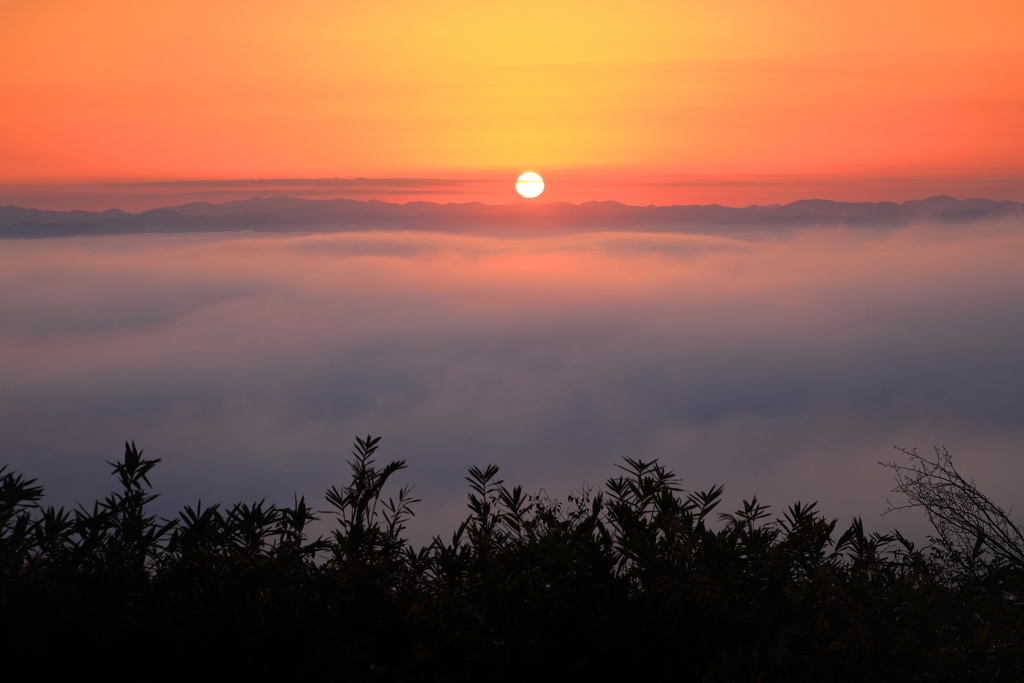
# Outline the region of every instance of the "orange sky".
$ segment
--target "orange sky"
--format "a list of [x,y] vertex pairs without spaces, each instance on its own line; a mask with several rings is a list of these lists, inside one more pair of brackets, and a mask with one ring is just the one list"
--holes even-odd
[[[1024,4],[1018,0],[963,2],[667,1],[604,2],[597,0],[500,3],[333,0],[0,0],[0,185],[25,184],[244,178],[403,177],[498,179],[535,169],[550,180],[543,200],[618,199],[635,203],[744,203],[821,196],[840,199],[910,199],[941,192],[1024,200]],[[460,200],[514,201],[510,183],[502,189],[437,194]]]

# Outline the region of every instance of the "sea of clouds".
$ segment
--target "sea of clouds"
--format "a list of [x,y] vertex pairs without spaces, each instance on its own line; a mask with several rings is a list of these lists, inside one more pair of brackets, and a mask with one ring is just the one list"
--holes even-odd
[[1020,507],[1024,457],[1024,227],[1019,223],[924,225],[881,231],[810,229],[756,241],[676,234],[597,233],[530,239],[405,232],[365,232],[328,235],[139,235],[3,241],[0,256],[0,462],[41,481],[55,506],[91,501],[111,489],[110,466],[130,439],[162,462],[152,477],[164,515],[185,504],[260,500],[289,504],[296,492],[324,510],[323,489],[346,481],[349,448],[356,435],[383,435],[379,460],[407,460],[395,483],[413,483],[420,502],[409,530],[415,542],[451,532],[464,514],[467,467],[496,462],[506,483],[559,496],[615,475],[620,458],[659,459],[681,476],[684,488],[726,487],[725,512],[754,495],[780,513],[794,501],[814,501],[842,523],[859,514],[871,530],[896,527],[923,539],[928,524],[918,513],[883,516],[893,476],[876,462],[899,457],[893,446],[950,449],[957,467],[1004,507]]

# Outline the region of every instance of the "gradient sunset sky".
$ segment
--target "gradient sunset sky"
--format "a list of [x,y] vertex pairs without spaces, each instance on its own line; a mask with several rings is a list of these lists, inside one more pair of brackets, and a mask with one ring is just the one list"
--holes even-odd
[[630,203],[766,203],[810,197],[857,200],[908,200],[938,194],[1024,200],[1024,4],[1017,0],[962,2],[661,1],[605,2],[600,0],[543,2],[250,0],[0,0],[0,200],[28,196],[18,188],[234,179],[419,178],[445,180],[402,193],[389,186],[321,190],[306,196],[517,202],[511,182],[523,170],[538,170],[550,183],[542,201],[620,200]]

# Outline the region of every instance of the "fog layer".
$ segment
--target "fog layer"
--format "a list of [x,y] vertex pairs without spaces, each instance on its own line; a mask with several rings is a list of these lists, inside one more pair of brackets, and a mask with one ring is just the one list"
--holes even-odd
[[356,434],[383,435],[381,460],[406,459],[410,468],[399,475],[423,500],[410,530],[417,542],[451,529],[464,510],[466,467],[496,462],[506,481],[558,496],[612,476],[621,457],[660,459],[680,474],[687,489],[724,484],[729,508],[754,494],[778,511],[797,500],[818,500],[830,516],[863,515],[870,529],[897,527],[919,535],[927,529],[919,515],[880,517],[892,478],[876,461],[896,457],[893,447],[948,447],[958,468],[1005,507],[1017,506],[1024,467],[1024,225],[976,223],[967,227],[920,225],[885,233],[823,228],[754,243],[706,236],[610,232],[532,239],[464,237],[438,233],[366,232],[331,235],[135,235],[4,242],[0,260],[0,460],[41,481],[55,505],[91,500],[113,486],[104,461],[118,458],[127,439],[163,460],[153,476],[163,513],[186,503],[261,499],[288,504],[296,492],[323,509],[322,490],[345,479],[348,448]]

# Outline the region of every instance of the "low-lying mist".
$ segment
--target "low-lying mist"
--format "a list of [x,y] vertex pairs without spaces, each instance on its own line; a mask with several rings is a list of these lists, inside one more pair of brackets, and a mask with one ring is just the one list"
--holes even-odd
[[472,237],[422,232],[359,232],[330,235],[137,235],[6,241],[0,253],[0,461],[40,481],[55,506],[91,501],[114,486],[107,473],[128,439],[164,461],[153,473],[158,511],[170,515],[184,503],[262,499],[289,504],[296,492],[323,510],[322,491],[347,477],[346,458],[355,435],[382,435],[380,460],[407,459],[399,480],[413,483],[420,499],[410,532],[416,543],[451,531],[464,512],[466,468],[496,462],[506,482],[558,496],[613,476],[620,458],[660,459],[697,490],[724,483],[728,510],[755,494],[779,513],[795,500],[814,501],[830,516],[862,515],[869,529],[897,528],[923,538],[928,524],[916,513],[880,517],[892,487],[891,474],[876,463],[897,456],[893,447],[948,447],[960,471],[1005,508],[1018,505],[1024,464],[1024,227],[1018,223],[922,225],[887,231],[808,229],[754,242],[693,235],[604,232],[532,239]]

